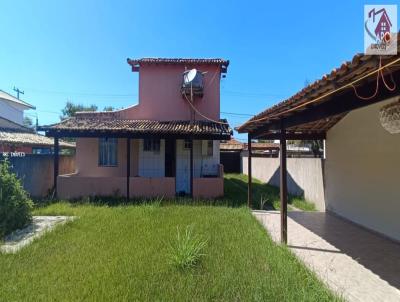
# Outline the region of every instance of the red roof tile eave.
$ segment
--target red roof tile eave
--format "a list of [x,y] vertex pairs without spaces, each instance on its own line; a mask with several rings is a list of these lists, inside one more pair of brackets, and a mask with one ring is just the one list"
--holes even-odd
[[214,65],[220,65],[225,73],[230,62],[227,60],[220,58],[201,58],[203,59],[197,58],[147,58],[133,59],[127,58],[127,63],[132,66],[132,69],[137,69],[140,65],[149,64],[164,64],[195,65],[199,64]]
[[[353,75],[357,70],[361,70],[367,68],[376,68],[379,63],[379,56],[372,56],[360,54],[356,54],[351,61],[348,61],[342,64],[339,68],[333,69],[330,74],[325,74],[322,78],[307,86],[291,97],[268,108],[250,119],[240,126],[235,128],[240,133],[247,133],[253,131],[260,126],[255,123],[262,124],[268,123],[275,119],[280,119],[283,113],[287,112],[288,109],[296,107],[314,98],[316,93],[326,93],[329,89],[330,86],[334,87],[343,86],[342,82],[350,81],[357,78],[358,75]],[[384,60],[391,61],[390,59],[394,57],[398,57],[400,50],[398,46],[398,52],[397,56],[387,56],[383,57]],[[297,113],[301,110],[293,110],[292,113]],[[398,36],[398,44],[400,41],[400,33]],[[336,85],[338,81],[341,85]],[[322,102],[328,100],[326,99],[320,101]]]
[[[71,134],[81,135],[85,135],[108,134],[112,135],[129,136],[151,135],[158,136],[188,136],[192,135],[198,137],[202,136],[219,137],[222,139],[230,138],[232,131],[228,124],[215,123],[203,121],[196,121],[191,124],[190,121],[165,121],[133,120],[105,120],[90,118],[69,118],[57,124],[39,127],[41,131],[45,131],[48,136]],[[226,123],[225,119],[222,123]]]

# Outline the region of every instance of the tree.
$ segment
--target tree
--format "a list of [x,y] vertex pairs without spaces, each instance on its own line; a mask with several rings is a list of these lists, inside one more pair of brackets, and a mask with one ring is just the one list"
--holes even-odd
[[104,111],[113,111],[116,109],[112,106],[105,106],[103,110]]
[[63,110],[62,108],[62,116],[60,116],[60,119],[63,120],[65,119],[73,116],[78,112],[84,111],[91,112],[97,111],[98,107],[97,106],[93,104],[89,106],[85,106],[81,104],[75,104],[69,101],[68,101],[65,106]]
[[23,125],[28,128],[33,128],[33,122],[31,118],[27,116],[25,116],[23,121]]

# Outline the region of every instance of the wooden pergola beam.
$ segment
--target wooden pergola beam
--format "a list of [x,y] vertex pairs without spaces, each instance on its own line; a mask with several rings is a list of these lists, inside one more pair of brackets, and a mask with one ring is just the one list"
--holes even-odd
[[[286,139],[289,140],[322,140],[326,139],[326,134],[325,132],[313,133],[293,133],[287,132],[286,135]],[[277,140],[281,138],[281,134],[279,132],[275,133],[270,133],[266,132],[268,133],[261,134],[253,138],[262,139]]]
[[54,166],[53,183],[54,197],[57,197],[57,181],[59,173],[59,139],[56,135],[56,137],[54,137]]
[[[314,106],[311,106],[300,112],[292,111],[289,115],[285,117],[285,129],[316,121],[364,107],[399,95],[399,90],[390,91],[383,87],[382,83],[380,83],[380,88],[376,96],[370,100],[365,100],[358,98],[355,94],[353,89],[349,88],[342,93],[339,93],[329,97],[326,101],[319,103]],[[271,131],[280,131],[280,122],[275,120],[265,121],[265,124],[250,131],[253,135],[255,137]],[[374,91],[375,87],[373,82],[377,80],[373,79],[356,88],[359,95],[366,96],[371,95]],[[392,73],[394,79],[396,83],[400,80],[400,69]]]
[[251,210],[252,206],[252,140],[251,135],[252,134],[248,133],[248,206]]
[[280,149],[280,203],[281,211],[280,209],[281,223],[281,243],[287,244],[287,202],[288,198],[287,183],[287,157],[286,150],[287,152],[286,145],[286,133],[284,120],[282,118],[281,122],[281,126]]
[[126,151],[127,153],[126,158],[127,163],[126,182],[126,196],[128,202],[130,198],[130,161],[131,155],[130,157],[131,151],[131,142],[130,138],[128,138],[126,139],[127,143],[127,147]]

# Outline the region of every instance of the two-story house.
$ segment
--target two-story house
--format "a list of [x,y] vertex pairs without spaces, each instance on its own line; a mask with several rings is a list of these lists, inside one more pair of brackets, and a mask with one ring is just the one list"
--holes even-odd
[[[24,126],[23,122],[24,120],[24,110],[35,109],[35,107],[1,90],[0,91],[0,155],[7,154],[11,152],[22,152],[26,154],[41,154],[45,153],[48,154],[52,152],[53,142],[50,138],[38,134],[32,129]],[[61,147],[66,148],[74,148],[74,145],[66,142],[60,142]]]
[[229,61],[221,59],[182,59],[142,58],[127,61],[133,72],[139,72],[139,104],[121,110],[110,112],[82,112],[71,118],[54,125],[40,127],[45,131],[47,136],[54,137],[56,149],[59,137],[76,137],[76,173],[68,175],[58,175],[57,162],[55,166],[55,187],[59,198],[76,198],[86,196],[106,196],[117,195],[130,197],[139,197],[188,195],[194,197],[214,198],[223,195],[223,170],[220,164],[219,141],[230,138],[231,130],[226,120],[220,120],[220,82],[222,74],[226,73]]

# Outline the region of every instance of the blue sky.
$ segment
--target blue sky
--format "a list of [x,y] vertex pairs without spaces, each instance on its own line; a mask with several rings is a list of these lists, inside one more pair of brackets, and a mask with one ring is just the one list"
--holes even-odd
[[[57,122],[61,111],[67,100],[88,105],[97,104],[101,110],[104,106],[125,107],[137,103],[137,73],[132,73],[126,62],[126,57],[222,57],[231,61],[226,79],[221,80],[221,112],[254,114],[295,93],[304,86],[305,81],[313,81],[363,50],[363,4],[391,3],[376,1],[311,1],[105,1],[10,1],[0,0],[0,34],[1,38],[0,57],[0,89],[11,92],[14,85],[25,91],[24,100],[35,105],[38,110],[26,112],[33,118],[37,113],[41,125]],[[243,123],[248,117],[223,113],[233,127]],[[242,140],[247,136],[239,136]]]

